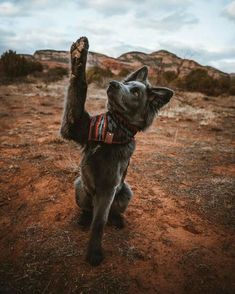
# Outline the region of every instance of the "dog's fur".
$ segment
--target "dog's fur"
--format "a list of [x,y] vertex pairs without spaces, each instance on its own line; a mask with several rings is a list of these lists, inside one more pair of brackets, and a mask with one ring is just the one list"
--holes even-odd
[[[81,163],[81,175],[75,182],[75,187],[76,201],[82,210],[79,222],[83,225],[91,224],[91,233],[87,253],[87,259],[90,264],[97,265],[103,260],[102,239],[104,227],[109,216],[119,229],[124,226],[122,214],[126,209],[132,196],[132,192],[129,186],[125,181],[128,165],[135,148],[135,141],[133,140],[124,144],[108,144],[101,142],[88,141],[90,117],[84,108],[87,93],[86,72],[85,72],[88,49],[88,41],[86,37],[82,37],[73,44],[71,50],[71,76],[64,111],[61,128],[61,134],[63,138],[75,141],[82,146],[84,151]],[[173,91],[167,88],[157,87],[152,87],[147,79],[148,69],[144,66],[130,75],[124,80],[120,82],[116,81],[111,81],[107,90],[108,100],[107,106],[110,113],[121,115],[127,122],[142,131],[151,125],[155,116],[161,107],[167,103],[173,95]]]

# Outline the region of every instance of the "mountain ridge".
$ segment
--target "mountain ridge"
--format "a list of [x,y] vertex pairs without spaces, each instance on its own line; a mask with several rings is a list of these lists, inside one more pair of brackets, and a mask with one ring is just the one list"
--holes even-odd
[[[212,77],[216,79],[222,77],[230,76],[231,75],[209,65],[204,66],[192,59],[182,58],[171,52],[163,49],[160,50],[151,52],[152,53],[147,53],[139,51],[130,51],[122,54],[117,58],[106,55],[106,54],[89,51],[87,63],[87,68],[99,67],[105,70],[110,70],[113,74],[118,75],[122,73],[134,70],[146,64],[149,68],[149,75],[156,76],[165,72],[174,72],[178,78],[184,77],[195,69],[204,69]],[[68,68],[70,55],[68,50],[43,49],[41,50],[36,50],[33,55],[23,54],[26,58],[31,58],[49,66],[50,67],[60,66]]]

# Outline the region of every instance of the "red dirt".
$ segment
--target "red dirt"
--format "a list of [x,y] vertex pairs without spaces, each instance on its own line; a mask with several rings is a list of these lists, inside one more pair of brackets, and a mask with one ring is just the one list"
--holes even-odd
[[[234,184],[234,143],[233,139],[234,97],[205,97],[200,94],[179,94],[165,110],[146,133],[137,135],[137,148],[130,165],[127,178],[134,191],[134,198],[125,215],[127,224],[125,229],[117,230],[111,226],[106,227],[103,245],[106,253],[106,258],[101,266],[93,268],[84,261],[88,232],[80,229],[77,224],[79,209],[75,206],[73,182],[79,173],[78,168],[81,152],[75,143],[63,141],[58,134],[63,103],[65,81],[47,86],[40,84],[24,84],[12,86],[0,86],[1,110],[1,147],[0,250],[0,293],[234,293],[234,213],[233,206]],[[102,99],[97,99],[93,87],[87,105],[89,111],[97,113],[105,110],[103,91],[98,92]]]

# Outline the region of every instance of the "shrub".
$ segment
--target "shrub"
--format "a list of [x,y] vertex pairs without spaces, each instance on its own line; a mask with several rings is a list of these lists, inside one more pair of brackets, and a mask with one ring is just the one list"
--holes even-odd
[[229,92],[230,86],[230,78],[225,76],[218,79],[214,79],[213,77],[209,76],[206,70],[202,69],[193,69],[185,78],[178,82],[178,84],[180,87],[190,91],[198,91],[204,93],[208,95],[218,95]]
[[212,77],[208,75],[207,71],[203,69],[193,69],[185,78],[180,81],[180,86],[187,90],[192,92],[196,91],[204,93],[207,95],[213,95],[217,94],[218,96],[217,89],[218,89],[217,80],[213,79]]
[[131,71],[125,68],[122,68],[118,75],[118,78],[123,78],[127,77],[130,73]]
[[235,86],[231,86],[229,90],[229,94],[231,95],[235,95]]
[[186,76],[183,82],[186,89],[190,91],[199,91],[203,92],[207,91],[213,87],[214,80],[208,74],[206,70],[202,69],[194,69]]
[[52,82],[63,79],[63,77],[68,75],[68,69],[65,69],[67,68],[56,66],[58,67],[53,68],[49,68],[47,72],[45,73],[45,77],[48,82]]
[[38,71],[42,71],[43,67],[41,63],[34,61],[28,60],[24,57],[21,56],[15,53],[17,52],[10,50],[2,54],[1,58],[0,59],[0,74],[2,77],[11,78],[15,78],[25,76],[31,73]]
[[231,95],[235,95],[235,77],[233,76],[232,75],[230,79],[230,83],[229,94]]
[[214,95],[218,95],[226,93],[229,93],[230,92],[231,80],[229,76],[223,76],[218,79],[216,79],[217,84],[215,88]]
[[86,73],[87,79],[88,84],[92,83],[92,82],[98,85],[104,86],[103,85],[104,83],[107,78],[110,78],[114,76],[112,72],[108,69],[103,69],[99,67],[92,67],[88,69]]
[[47,70],[41,73],[35,73],[33,74],[35,78],[38,78],[42,80],[43,82],[48,83],[54,82],[59,80],[63,79],[63,77],[68,75],[68,69],[66,68],[57,66],[57,67],[47,69]]
[[177,77],[177,76],[176,72],[172,71],[167,71],[162,74],[164,75],[162,75],[164,80],[168,83],[169,83],[176,79]]

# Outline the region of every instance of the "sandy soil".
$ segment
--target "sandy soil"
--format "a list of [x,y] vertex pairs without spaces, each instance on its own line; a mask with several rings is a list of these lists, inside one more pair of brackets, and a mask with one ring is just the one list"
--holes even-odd
[[[63,98],[67,80],[52,84],[24,84],[0,87],[1,154],[0,245],[0,293],[234,293],[235,289],[234,281],[235,257],[234,227],[235,223],[233,202],[235,169],[234,162],[234,97],[206,97],[202,94],[178,93],[170,105],[164,109],[152,127],[145,133],[137,134],[137,149],[131,161],[127,178],[133,189],[135,196],[125,216],[127,224],[125,229],[118,230],[111,226],[106,227],[104,239],[106,258],[101,266],[94,268],[83,261],[89,232],[80,229],[77,223],[79,212],[74,200],[73,181],[79,173],[80,150],[74,143],[63,141],[58,134],[63,104]],[[90,112],[97,113],[105,110],[105,91],[91,86],[87,106]]]

